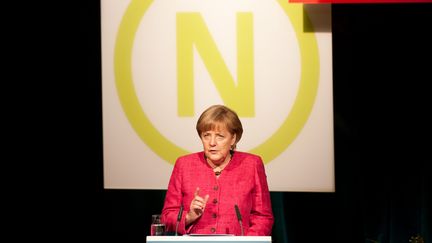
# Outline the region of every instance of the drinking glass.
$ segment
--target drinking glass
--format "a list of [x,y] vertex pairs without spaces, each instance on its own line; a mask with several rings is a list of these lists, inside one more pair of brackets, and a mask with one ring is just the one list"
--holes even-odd
[[165,223],[164,225],[161,221],[161,215],[159,214],[154,214],[153,216],[152,214],[151,232],[151,236],[160,236],[164,235],[165,231]]

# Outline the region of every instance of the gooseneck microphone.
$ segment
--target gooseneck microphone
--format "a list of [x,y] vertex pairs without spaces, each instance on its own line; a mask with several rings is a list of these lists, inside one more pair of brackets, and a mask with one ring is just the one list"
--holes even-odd
[[240,226],[241,232],[241,236],[245,235],[244,234],[244,232],[242,222],[242,217],[239,209],[237,204],[234,205],[234,206],[236,213],[238,221]]
[[176,226],[175,231],[175,236],[179,235],[178,234],[178,228],[180,221],[182,217],[183,209],[183,205],[181,205],[180,208],[177,218]]

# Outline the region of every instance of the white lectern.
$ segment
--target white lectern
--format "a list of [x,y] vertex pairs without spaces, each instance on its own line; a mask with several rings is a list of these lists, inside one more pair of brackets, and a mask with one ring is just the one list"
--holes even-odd
[[186,235],[182,236],[146,236],[146,242],[149,243],[196,243],[200,242],[209,243],[271,243],[271,236],[232,236],[218,235],[214,236],[210,235],[195,235],[193,236]]

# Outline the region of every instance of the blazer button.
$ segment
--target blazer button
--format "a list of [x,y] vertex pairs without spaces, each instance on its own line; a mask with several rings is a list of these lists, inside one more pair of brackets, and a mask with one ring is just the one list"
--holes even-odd
[[217,216],[217,214],[216,213],[212,213],[212,218],[216,218]]
[[213,199],[213,203],[215,204],[219,201],[216,199],[217,198]]
[[217,232],[216,231],[216,230],[213,226],[211,229],[212,234],[213,233]]
[[218,186],[214,186],[213,188],[215,191],[218,190]]

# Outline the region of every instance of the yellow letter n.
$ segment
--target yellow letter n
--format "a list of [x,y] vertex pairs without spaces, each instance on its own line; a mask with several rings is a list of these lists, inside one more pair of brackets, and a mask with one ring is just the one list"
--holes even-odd
[[223,59],[202,17],[199,13],[177,13],[177,68],[178,116],[194,116],[194,97],[193,52],[195,47],[204,63],[213,82],[225,105],[231,108],[237,112],[239,116],[246,117],[253,117],[255,113],[254,86],[253,17],[251,13],[237,13],[237,84],[236,84]]

